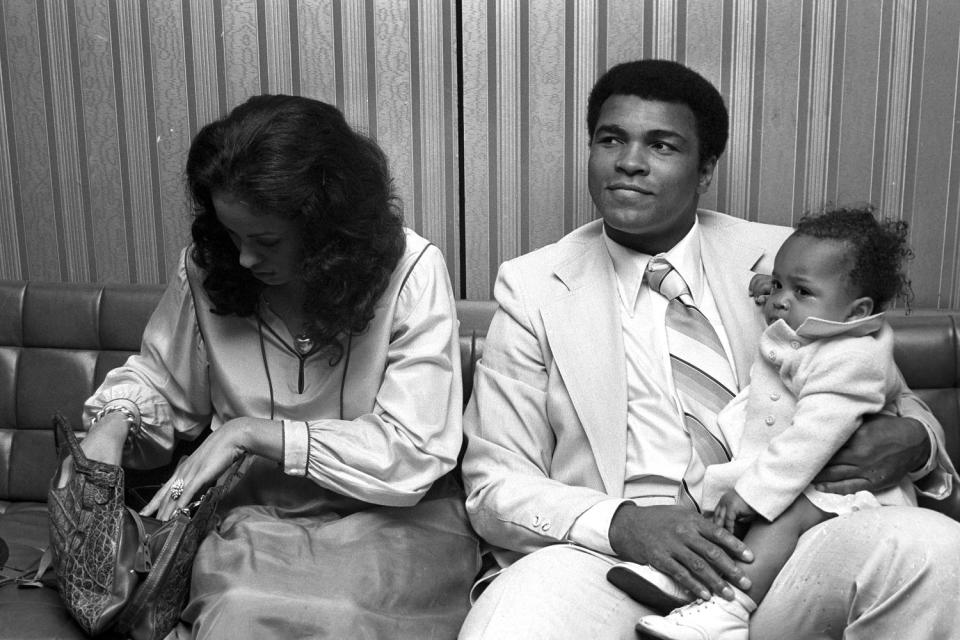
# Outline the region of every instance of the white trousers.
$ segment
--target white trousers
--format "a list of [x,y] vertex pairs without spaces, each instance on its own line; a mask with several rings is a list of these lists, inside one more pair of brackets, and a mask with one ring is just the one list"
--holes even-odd
[[[751,620],[750,640],[900,640],[948,640],[960,637],[960,523],[932,511],[909,507],[882,507],[834,518],[808,531]],[[617,560],[565,545],[553,545],[529,554],[503,571],[487,588],[473,606],[460,633],[461,640],[489,640],[636,639],[634,628],[638,617],[649,612],[607,582],[604,574]]]

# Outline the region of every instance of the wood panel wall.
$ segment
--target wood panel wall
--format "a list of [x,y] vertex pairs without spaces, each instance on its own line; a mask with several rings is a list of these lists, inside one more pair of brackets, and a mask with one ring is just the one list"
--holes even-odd
[[199,127],[253,94],[269,91],[309,95],[338,105],[352,124],[376,137],[389,155],[408,223],[443,249],[460,296],[488,298],[498,263],[552,241],[595,216],[586,189],[585,96],[600,73],[614,63],[643,56],[682,60],[716,83],[728,102],[732,120],[730,143],[703,204],[748,219],[787,224],[828,202],[871,201],[883,215],[908,219],[917,256],[910,265],[917,306],[960,307],[960,3],[951,0],[5,0],[0,3],[0,277],[62,281],[163,282],[189,233],[181,171],[190,139]]
[[27,278],[58,281],[165,282],[180,249],[188,240],[189,219],[182,174],[189,141],[200,127],[256,93],[287,93],[311,96],[339,106],[353,125],[375,137],[388,153],[407,222],[444,250],[452,273],[459,271],[458,155],[456,115],[455,5],[443,1],[372,0],[2,0],[0,12],[0,278]]
[[701,204],[747,219],[786,224],[827,203],[871,201],[883,215],[909,220],[916,254],[910,269],[917,305],[957,308],[960,303],[960,174],[958,60],[960,49],[960,3],[952,0],[576,0],[463,0],[465,266],[467,296],[488,296],[499,263],[551,241],[594,217],[586,185],[587,137],[585,123],[585,98],[599,73],[618,62],[643,57],[674,58],[696,69],[721,88],[731,114],[731,137],[711,189]]

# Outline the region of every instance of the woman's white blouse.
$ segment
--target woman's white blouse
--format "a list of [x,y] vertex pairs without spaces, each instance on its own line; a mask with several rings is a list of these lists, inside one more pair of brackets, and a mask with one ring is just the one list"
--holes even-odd
[[168,460],[176,437],[196,438],[208,425],[214,430],[233,417],[273,418],[284,435],[284,469],[290,475],[306,475],[318,484],[345,495],[378,504],[409,505],[417,502],[436,479],[454,467],[461,444],[462,396],[457,323],[454,299],[442,252],[408,229],[406,249],[366,331],[349,339],[349,349],[337,362],[319,352],[304,358],[302,392],[300,386],[300,359],[292,349],[293,340],[283,322],[268,311],[246,318],[213,314],[201,282],[202,276],[185,249],[163,297],[145,329],[140,353],[109,373],[84,408],[85,427],[102,406],[118,397],[132,401],[138,407],[143,428],[125,453],[125,463],[137,467],[159,466]]

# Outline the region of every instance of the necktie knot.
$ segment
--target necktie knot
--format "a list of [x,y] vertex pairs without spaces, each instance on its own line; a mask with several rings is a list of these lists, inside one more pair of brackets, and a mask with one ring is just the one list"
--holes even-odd
[[648,284],[653,290],[670,300],[676,299],[685,296],[691,297],[689,288],[679,273],[666,259],[655,257],[650,260],[645,271],[645,277]]

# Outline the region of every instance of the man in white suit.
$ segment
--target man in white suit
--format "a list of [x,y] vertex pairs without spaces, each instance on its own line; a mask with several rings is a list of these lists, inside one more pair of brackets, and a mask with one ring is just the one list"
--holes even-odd
[[[699,75],[678,63],[648,60],[617,65],[595,84],[588,107],[590,193],[602,219],[585,225],[552,245],[502,265],[495,288],[499,308],[489,330],[465,420],[467,447],[463,463],[468,512],[478,533],[488,542],[499,567],[475,588],[476,601],[461,633],[461,638],[635,638],[634,624],[648,609],[607,582],[605,575],[621,559],[654,566],[695,595],[730,594],[729,583],[745,586],[732,558],[751,559],[745,545],[694,509],[703,468],[686,431],[671,368],[664,322],[667,300],[647,287],[642,274],[652,256],[665,257],[684,278],[696,303],[719,336],[740,388],[744,387],[764,323],[747,287],[756,273],[769,273],[776,250],[792,229],[754,223],[698,208],[699,195],[707,190],[727,139],[727,113],[717,89]],[[831,520],[807,533],[752,620],[752,638],[948,638],[959,632],[960,524],[933,512],[890,507]],[[868,421],[819,479],[841,490],[887,487],[909,473],[923,493],[943,498],[952,488],[943,460],[942,429],[923,404],[909,394],[900,400],[902,418],[878,416]]]

